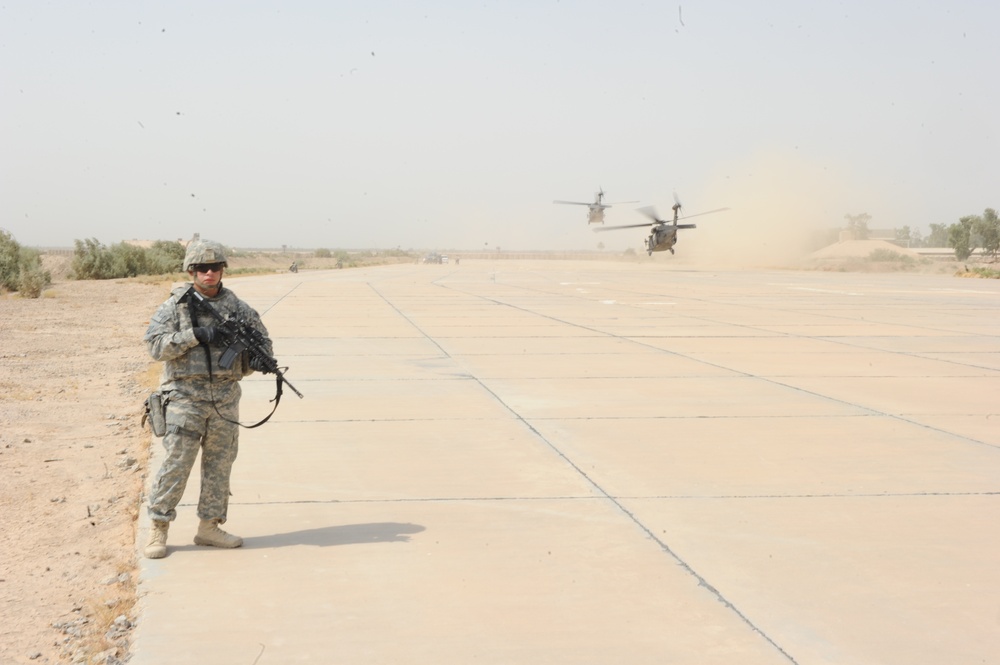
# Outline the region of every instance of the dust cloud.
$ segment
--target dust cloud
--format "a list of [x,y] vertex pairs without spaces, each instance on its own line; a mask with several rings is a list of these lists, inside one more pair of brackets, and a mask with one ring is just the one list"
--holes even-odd
[[[827,168],[809,164],[793,156],[767,155],[725,169],[726,173],[714,179],[698,192],[699,203],[710,202],[705,208],[728,207],[727,211],[696,217],[689,221],[697,224],[697,230],[679,230],[678,255],[683,253],[690,263],[718,269],[785,267],[798,263],[811,252],[825,245],[832,230],[843,226],[845,188]],[[694,215],[701,211],[684,209],[685,214]]]

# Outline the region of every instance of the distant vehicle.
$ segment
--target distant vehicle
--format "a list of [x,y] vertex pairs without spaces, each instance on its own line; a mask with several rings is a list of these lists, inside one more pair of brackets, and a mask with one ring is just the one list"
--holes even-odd
[[[595,195],[595,199],[592,203],[555,200],[552,202],[558,204],[583,205],[588,206],[588,224],[604,223],[604,211],[609,208],[614,204],[604,204],[603,199],[605,195],[602,187]],[[628,201],[624,202],[617,202],[618,204],[627,203],[634,203],[637,201]]]
[[440,260],[441,258],[440,263],[445,264],[449,263],[449,259],[447,255],[441,255]]
[[436,253],[431,253],[424,256],[422,261],[423,263],[442,264],[442,256]]
[[[696,224],[678,224],[679,219],[687,219],[691,217],[725,211],[729,208],[722,208],[683,217],[678,216],[682,206],[675,196],[675,203],[672,207],[673,213],[672,224],[666,220],[659,219],[653,206],[637,209],[652,220],[652,224],[649,235],[646,240],[646,249],[649,256],[655,251],[665,251],[669,250],[671,254],[675,253],[674,247],[677,242],[677,229],[691,229],[696,228]],[[598,232],[646,226],[647,223],[616,226],[593,229]]]

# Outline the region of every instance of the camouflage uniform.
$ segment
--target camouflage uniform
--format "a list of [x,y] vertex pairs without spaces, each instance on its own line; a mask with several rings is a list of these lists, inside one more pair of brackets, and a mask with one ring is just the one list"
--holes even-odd
[[[160,388],[169,398],[166,411],[167,431],[163,439],[166,456],[151,489],[148,511],[153,521],[172,522],[200,447],[202,456],[201,469],[201,487],[197,513],[202,520],[226,521],[230,488],[230,474],[238,449],[238,425],[227,421],[239,420],[240,380],[253,371],[249,366],[246,353],[226,371],[217,362],[226,348],[216,343],[206,346],[197,341],[193,330],[195,326],[218,325],[208,312],[197,311],[197,322],[192,322],[188,304],[179,301],[191,285],[176,287],[154,314],[144,338],[151,356],[156,360],[164,362]],[[272,354],[271,342],[257,312],[220,284],[218,296],[205,299],[225,318],[233,315],[249,323],[264,335],[267,353]],[[206,347],[210,351],[211,363],[209,368]]]

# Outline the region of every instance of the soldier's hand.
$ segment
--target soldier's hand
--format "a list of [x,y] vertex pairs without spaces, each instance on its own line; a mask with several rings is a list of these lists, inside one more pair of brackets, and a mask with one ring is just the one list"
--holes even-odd
[[262,358],[252,354],[249,361],[249,365],[251,369],[264,373],[264,374],[273,373],[273,364]]
[[216,339],[221,337],[219,329],[215,326],[205,326],[201,327],[195,327],[193,331],[196,338],[200,343],[211,344]]

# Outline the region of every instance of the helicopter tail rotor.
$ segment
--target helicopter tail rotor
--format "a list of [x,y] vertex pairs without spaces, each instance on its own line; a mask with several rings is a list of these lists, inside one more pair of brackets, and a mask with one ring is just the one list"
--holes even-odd
[[682,209],[682,204],[676,191],[673,192],[674,204],[672,207],[673,213],[674,214],[673,221],[674,226],[677,226],[678,221],[681,209]]

